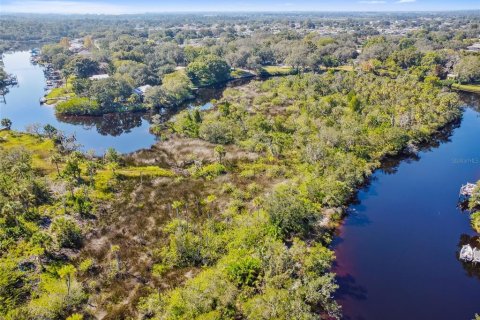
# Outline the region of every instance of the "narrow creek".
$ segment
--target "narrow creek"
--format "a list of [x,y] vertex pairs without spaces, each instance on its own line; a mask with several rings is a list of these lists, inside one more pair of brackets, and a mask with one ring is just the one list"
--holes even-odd
[[468,242],[480,246],[470,225],[468,215],[457,208],[459,189],[466,182],[476,182],[480,177],[480,114],[471,107],[477,105],[480,97],[466,96],[467,102],[461,123],[435,144],[420,151],[417,157],[391,163],[376,172],[367,186],[358,193],[358,202],[349,208],[349,213],[334,242],[337,259],[335,269],[340,287],[336,297],[342,306],[345,319],[473,319],[475,313],[480,313],[480,265],[475,267],[468,263],[458,261],[460,246]]

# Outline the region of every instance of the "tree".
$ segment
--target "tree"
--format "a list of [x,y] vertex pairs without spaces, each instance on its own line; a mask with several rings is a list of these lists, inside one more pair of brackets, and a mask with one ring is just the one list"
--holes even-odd
[[56,128],[49,124],[46,124],[43,129],[44,133],[49,139],[53,139],[58,132],[58,130]]
[[98,72],[99,66],[97,61],[90,58],[77,55],[67,64],[65,68],[68,74],[72,74],[80,78],[85,78],[90,76]]
[[199,131],[199,136],[203,139],[216,144],[231,144],[234,140],[234,132],[232,126],[228,123],[224,121],[210,121],[206,122],[202,122]]
[[105,153],[104,157],[104,161],[108,164],[109,167],[112,171],[115,176],[116,170],[119,165],[120,159],[121,161],[120,154],[113,148],[108,148]]
[[214,152],[217,158],[219,163],[222,163],[223,158],[225,157],[226,153],[225,147],[221,145],[216,145],[214,149]]
[[77,181],[80,180],[81,175],[81,171],[80,162],[82,155],[77,151],[78,152],[74,152],[68,156],[66,160],[65,165],[63,172],[65,176],[70,177],[77,180]]
[[297,189],[291,186],[281,186],[267,199],[266,206],[266,210],[269,215],[271,222],[278,230],[282,236],[288,236],[294,234],[304,235],[308,231],[310,230],[316,218],[318,218],[319,214],[312,203],[302,198]]
[[84,47],[88,49],[92,49],[94,45],[93,41],[92,36],[89,35],[84,37]]
[[94,84],[90,88],[88,93],[90,97],[94,98],[98,102],[102,108],[107,110],[112,108],[118,103],[125,102],[131,96],[133,87],[129,84],[127,80],[123,78],[108,78],[106,79],[96,80]]
[[162,81],[162,88],[167,95],[177,104],[182,102],[192,97],[191,93],[192,83],[186,74],[182,71],[165,75]]
[[58,270],[58,273],[61,279],[63,279],[66,281],[67,289],[67,296],[71,295],[70,294],[71,284],[72,278],[76,272],[76,268],[72,265],[70,264],[69,264],[62,266],[63,267]]
[[120,158],[120,154],[113,148],[112,149],[111,147],[107,149],[104,156],[104,161],[105,159],[106,163],[110,163],[119,162]]
[[165,107],[169,106],[169,102],[168,95],[162,87],[163,86],[153,86],[146,91],[144,98],[144,102],[148,104],[150,107],[154,108],[158,108]]
[[59,165],[62,161],[62,157],[59,153],[55,152],[50,157],[50,162],[55,165],[57,172],[58,176],[60,176],[60,170]]
[[68,49],[70,45],[70,42],[68,38],[66,37],[62,37],[60,40],[59,44],[64,48]]
[[454,69],[458,76],[458,81],[461,83],[472,83],[480,81],[480,56],[465,56],[455,65]]
[[203,86],[226,81],[230,78],[230,66],[222,59],[217,56],[209,54],[211,55],[201,56],[194,61],[189,64],[186,69],[187,73],[190,78],[195,84]]
[[11,120],[7,118],[3,118],[0,123],[6,130],[10,130],[12,125],[12,121]]

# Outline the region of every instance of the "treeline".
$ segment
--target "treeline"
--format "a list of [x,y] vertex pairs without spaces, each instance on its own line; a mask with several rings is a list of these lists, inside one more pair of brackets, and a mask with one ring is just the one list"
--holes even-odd
[[[69,49],[72,38],[63,37],[58,44],[50,44],[42,47],[42,59],[61,72],[65,80],[72,76],[73,92],[77,96],[92,99],[94,103],[81,99],[62,104],[56,110],[61,113],[81,114],[94,114],[151,107],[174,107],[193,96],[192,87],[206,86],[225,81],[235,76],[233,68],[259,75],[288,74],[303,72],[322,72],[329,68],[358,69],[393,78],[398,76],[404,70],[409,70],[421,79],[428,75],[436,76],[441,80],[449,79],[448,85],[455,83],[474,83],[480,80],[480,55],[463,51],[477,39],[479,27],[475,18],[453,17],[448,24],[439,20],[422,20],[421,25],[406,17],[405,23],[395,27],[407,29],[402,34],[382,35],[377,32],[369,32],[364,20],[359,18],[337,24],[336,36],[314,32],[318,25],[309,18],[300,23],[296,18],[283,28],[284,21],[270,20],[270,29],[244,29],[238,25],[246,22],[233,20],[231,30],[219,32],[214,31],[221,26],[228,26],[227,22],[203,25],[187,19],[175,28],[164,21],[158,22],[162,27],[143,30],[140,26],[133,30],[88,29],[91,33],[80,38],[83,51],[79,54]],[[144,105],[143,94],[134,93],[133,89],[145,85],[152,86]],[[98,73],[109,74],[111,79],[96,80],[94,87],[88,77]],[[392,23],[377,24],[377,29],[389,28]],[[460,21],[464,23],[461,29],[454,28]],[[348,28],[355,27],[357,31],[347,32]],[[189,81],[182,75],[184,71],[188,77]],[[107,92],[102,97],[98,91]],[[95,91],[96,86],[103,88]],[[335,25],[327,24],[331,29]]]

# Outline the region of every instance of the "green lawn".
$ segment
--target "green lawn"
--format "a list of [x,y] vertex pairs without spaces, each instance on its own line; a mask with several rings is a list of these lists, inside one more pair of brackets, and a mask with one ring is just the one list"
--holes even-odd
[[288,75],[294,74],[298,72],[292,67],[290,66],[266,66],[262,68],[265,72],[265,73],[271,76]]
[[255,75],[245,70],[238,69],[234,69],[236,70],[231,71],[230,76],[234,79],[238,79],[250,77],[254,76]]
[[58,100],[66,100],[76,95],[73,91],[73,87],[72,83],[73,77],[70,77],[67,81],[67,82],[66,86],[59,87],[57,88],[53,88],[46,96],[46,104],[52,104],[58,102]]
[[452,85],[452,89],[453,88],[457,90],[474,93],[479,93],[480,95],[480,84],[472,84],[464,85],[455,83],[455,84]]

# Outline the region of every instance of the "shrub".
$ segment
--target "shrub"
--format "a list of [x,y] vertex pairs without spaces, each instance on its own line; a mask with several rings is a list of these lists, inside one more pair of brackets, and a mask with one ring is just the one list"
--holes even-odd
[[480,232],[480,211],[477,211],[471,215],[471,224],[474,229],[478,232]]
[[213,121],[208,122],[203,122],[200,127],[199,134],[201,138],[215,144],[228,144],[233,143],[234,139],[234,133],[231,125],[225,122]]
[[294,234],[304,235],[310,230],[315,218],[318,213],[315,207],[307,200],[302,198],[297,189],[290,186],[288,187],[282,186],[275,191],[267,200],[266,207],[267,212],[269,215],[271,223],[277,228],[279,233],[283,236],[288,236]]
[[249,256],[242,257],[238,257],[226,267],[227,274],[230,280],[234,282],[238,287],[245,286],[253,286],[255,283],[260,273],[261,269],[261,262],[259,259]]
[[73,220],[68,218],[60,217],[53,222],[51,228],[56,237],[57,243],[59,247],[66,248],[79,248],[82,243],[82,237],[81,230]]
[[197,178],[202,177],[208,179],[206,180],[211,180],[227,172],[227,170],[225,166],[219,163],[214,163],[205,166],[201,168],[193,173],[193,176]]

